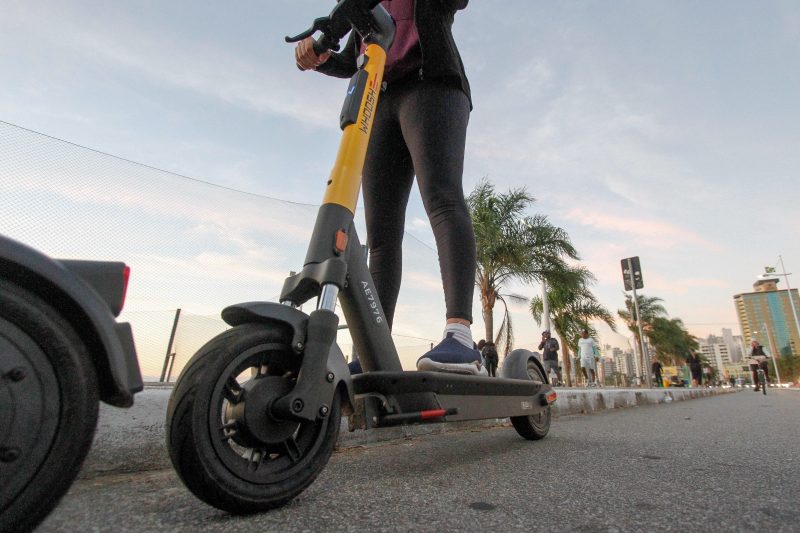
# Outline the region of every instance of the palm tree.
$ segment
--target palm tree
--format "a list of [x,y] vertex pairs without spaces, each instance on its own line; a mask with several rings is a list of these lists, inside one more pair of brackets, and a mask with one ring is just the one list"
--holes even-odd
[[656,317],[652,319],[646,335],[651,345],[656,349],[657,357],[662,363],[669,364],[678,364],[680,360],[684,358],[690,349],[697,349],[699,346],[697,339],[688,333],[681,319],[677,318],[670,319],[663,317]]
[[[544,215],[527,216],[523,213],[536,200],[523,188],[510,190],[506,193],[496,193],[492,184],[484,177],[466,199],[475,231],[477,254],[476,285],[480,292],[486,339],[494,339],[499,351],[502,343],[507,354],[513,344],[513,331],[507,300],[520,300],[521,296],[501,293],[503,286],[512,280],[529,283],[555,276],[568,269],[563,256],[576,259],[578,255],[565,231],[552,225]],[[495,340],[493,309],[498,300],[504,304],[505,309],[499,332]]]
[[[639,315],[641,316],[641,327],[646,336],[652,329],[652,324],[654,319],[659,317],[666,318],[668,313],[661,303],[663,300],[657,297],[650,297],[642,295],[637,295]],[[626,324],[634,336],[637,347],[635,351],[641,351],[641,340],[637,324],[636,306],[631,295],[625,294],[625,304],[626,308],[618,310],[618,315]],[[649,372],[649,362],[644,360],[644,355],[642,352],[640,362],[647,367],[641,369],[644,372]]]
[[[548,280],[548,290],[547,294],[549,310],[552,318],[553,327],[561,340],[562,355],[564,363],[563,373],[566,380],[567,386],[571,386],[570,367],[571,367],[570,350],[577,351],[577,340],[582,330],[587,329],[591,337],[596,338],[598,332],[589,322],[598,320],[607,324],[615,332],[617,327],[611,312],[600,303],[589,288],[596,280],[593,274],[583,267],[574,267],[569,269],[565,275]],[[542,298],[538,296],[532,299],[530,307],[531,313],[538,324],[542,324],[544,303]]]

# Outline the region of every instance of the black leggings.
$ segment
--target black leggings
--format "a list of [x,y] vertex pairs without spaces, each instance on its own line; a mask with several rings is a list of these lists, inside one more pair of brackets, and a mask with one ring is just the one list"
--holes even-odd
[[371,273],[390,328],[392,324],[402,276],[402,247],[406,208],[415,173],[423,203],[429,218],[436,241],[446,304],[446,318],[459,318],[471,321],[476,262],[476,252],[473,227],[463,195],[462,180],[465,141],[470,109],[469,99],[461,90],[436,81],[412,81],[392,86],[381,96],[363,171],[363,192]]

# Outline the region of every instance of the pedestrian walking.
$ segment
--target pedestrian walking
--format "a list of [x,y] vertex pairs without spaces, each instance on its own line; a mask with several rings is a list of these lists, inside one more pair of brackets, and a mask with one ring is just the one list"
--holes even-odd
[[663,367],[659,360],[654,358],[651,367],[654,378],[655,384],[656,382],[656,387],[663,387],[663,380],[662,375]]
[[545,374],[549,376],[551,369],[556,374],[556,378],[559,383],[561,382],[561,369],[558,365],[558,351],[560,348],[558,341],[552,337],[549,330],[542,331],[542,339],[538,347],[539,350],[542,350],[542,358]]
[[699,387],[702,383],[702,367],[699,356],[694,349],[690,349],[686,358],[686,362],[689,368],[691,374],[692,386]]
[[486,341],[484,346],[481,351],[487,371],[490,377],[496,377],[496,373],[499,361],[499,356],[494,342],[490,341]]
[[582,373],[589,387],[593,387],[597,385],[596,374],[595,349],[595,341],[590,337],[587,329],[583,329],[580,337],[578,341],[578,349],[580,357],[580,364]]

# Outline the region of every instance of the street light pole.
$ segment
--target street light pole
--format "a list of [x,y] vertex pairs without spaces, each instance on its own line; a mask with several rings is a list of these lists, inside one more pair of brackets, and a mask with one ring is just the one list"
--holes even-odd
[[781,274],[784,278],[786,282],[788,296],[792,311],[798,337],[800,337],[800,323],[794,303],[794,299],[791,290],[788,277],[790,274],[786,272],[782,257],[780,254],[779,257],[781,268],[783,273]]
[[549,331],[550,329],[549,301],[548,295],[547,284],[546,280],[542,280],[542,292],[543,314],[544,330]]
[[770,346],[770,351],[771,351],[774,368],[776,375],[777,380],[779,386],[781,383],[780,377],[778,369],[776,353],[772,337],[767,327],[766,323],[762,324],[764,331],[767,336],[768,342]]
[[640,360],[641,370],[645,377],[645,381],[648,388],[652,388],[652,380],[649,366],[649,358],[647,355],[645,343],[641,321],[641,317],[639,313],[638,302],[634,277],[633,268],[630,258],[627,258],[628,270],[631,288],[633,293],[634,307],[638,329],[640,342]]

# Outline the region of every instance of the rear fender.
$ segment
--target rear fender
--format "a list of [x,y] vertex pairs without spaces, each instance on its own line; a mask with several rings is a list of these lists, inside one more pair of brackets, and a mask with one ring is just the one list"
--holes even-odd
[[114,295],[101,296],[92,285],[75,272],[70,271],[64,264],[76,264],[90,265],[89,270],[108,273],[124,267],[123,263],[100,262],[63,262],[53,259],[26,245],[0,235],[0,276],[37,295],[54,307],[70,323],[87,347],[98,375],[98,384],[101,400],[114,406],[127,407],[133,404],[133,395],[143,389],[143,385],[130,324],[116,322],[114,312],[107,301]]

